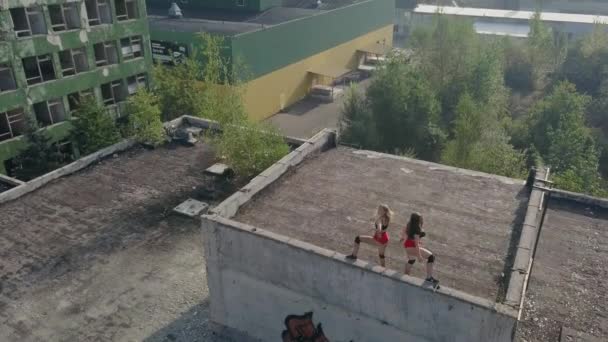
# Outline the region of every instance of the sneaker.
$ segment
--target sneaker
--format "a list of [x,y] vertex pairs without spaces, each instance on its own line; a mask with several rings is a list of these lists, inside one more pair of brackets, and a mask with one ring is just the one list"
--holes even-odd
[[439,283],[440,282],[436,279],[432,277],[429,277],[424,280],[427,282],[429,282],[435,284]]
[[346,256],[346,259],[353,260],[357,260],[357,256],[355,256],[351,254],[351,255]]

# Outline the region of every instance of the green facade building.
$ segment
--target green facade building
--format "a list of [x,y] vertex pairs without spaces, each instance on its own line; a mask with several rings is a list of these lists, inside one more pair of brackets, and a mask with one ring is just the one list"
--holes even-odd
[[52,138],[59,148],[70,143],[65,140],[69,132],[72,115],[78,107],[79,98],[86,94],[92,94],[108,108],[108,114],[117,117],[124,113],[125,100],[148,82],[148,72],[151,66],[151,55],[145,4],[145,0],[50,0],[46,1],[4,0],[0,6],[0,173],[8,174],[12,166],[12,160],[25,145],[22,136],[28,116],[36,121]]

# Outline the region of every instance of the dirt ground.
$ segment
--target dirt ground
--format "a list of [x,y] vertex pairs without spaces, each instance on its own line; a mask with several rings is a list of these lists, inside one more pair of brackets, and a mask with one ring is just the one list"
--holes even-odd
[[[130,151],[52,183],[15,201],[0,206],[0,341],[219,341],[208,330],[208,295],[200,230],[197,222],[171,213],[171,209],[189,197],[202,199],[210,194],[205,184],[211,183],[201,172],[212,164],[214,157],[209,148],[202,144],[192,148],[180,147]],[[217,202],[228,194],[215,193]]]
[[[387,203],[396,213],[388,231],[391,239],[387,251],[387,267],[402,271],[405,264],[405,250],[398,240],[411,212],[419,211],[424,217],[427,234],[423,242],[436,256],[436,276],[443,285],[491,300],[500,300],[506,281],[503,275],[512,262],[512,251],[519,237],[515,232],[521,227],[529,195],[522,181],[456,171],[437,164],[422,164],[393,157],[376,155],[339,146],[305,162],[290,174],[283,177],[242,209],[236,216],[236,220],[346,254],[351,252],[355,236],[372,234],[372,217],[379,203]],[[362,244],[359,258],[374,262],[378,261],[377,247]],[[424,277],[424,264],[416,263],[414,276]]]
[[589,336],[589,339],[582,339],[577,341],[593,342],[608,341],[608,268],[606,264],[608,257],[608,210],[596,208],[561,200],[550,200],[549,207],[541,233],[525,301],[524,313],[518,334],[520,341],[535,342],[558,341],[562,326]]

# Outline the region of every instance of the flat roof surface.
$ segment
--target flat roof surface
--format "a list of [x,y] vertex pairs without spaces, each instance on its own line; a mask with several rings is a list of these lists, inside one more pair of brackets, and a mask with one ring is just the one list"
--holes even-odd
[[[596,337],[598,342],[608,340],[608,264],[608,210],[589,206],[568,201],[551,199],[541,233],[526,296],[523,319],[518,330],[524,340],[531,342],[558,341],[562,325],[588,335]],[[591,339],[579,341],[597,341]]]
[[271,8],[260,13],[253,13],[216,9],[182,9],[183,16],[180,20],[167,17],[168,9],[148,6],[148,19],[151,28],[157,30],[192,33],[205,32],[221,34],[231,36],[262,29],[267,26],[278,25],[293,20],[303,18],[355,3],[362,0],[325,0],[321,7],[317,8],[316,0],[284,0],[283,6]]
[[210,182],[202,172],[216,160],[209,146],[200,144],[193,147],[158,148],[154,150],[136,148],[109,158],[76,173],[59,179],[14,201],[0,205],[0,341],[144,341],[151,342],[172,340],[189,341],[199,340],[216,341],[208,326],[208,295],[204,270],[204,256],[200,246],[200,222],[171,213],[172,208],[190,197],[202,200],[203,188]]
[[[443,285],[492,300],[502,297],[505,284],[502,274],[511,260],[510,251],[519,238],[513,234],[514,227],[521,229],[528,200],[528,192],[522,181],[452,168],[437,164],[343,147],[338,147],[306,161],[294,171],[285,175],[239,211],[233,219],[345,254],[350,254],[355,236],[372,234],[372,217],[379,203],[387,203],[396,213],[389,229],[391,240],[387,252],[387,267],[402,271],[405,264],[405,252],[398,240],[411,212],[418,211],[424,215],[427,234],[423,244],[437,255],[436,272]],[[361,244],[360,258],[374,262],[378,260],[376,247]],[[424,277],[424,265],[416,264],[414,276]]]
[[[427,5],[419,5],[414,9],[414,13],[421,14],[435,14],[439,12],[450,15],[473,17],[500,18],[505,19],[530,20],[535,13],[532,11],[520,11],[463,7],[441,6]],[[541,18],[543,21],[593,24],[597,22],[608,23],[608,16],[565,13],[545,12],[541,12]]]
[[483,34],[514,37],[523,38],[527,38],[530,32],[530,26],[526,23],[527,24],[503,23],[496,23],[481,21],[477,21],[473,24],[475,29],[478,34]]

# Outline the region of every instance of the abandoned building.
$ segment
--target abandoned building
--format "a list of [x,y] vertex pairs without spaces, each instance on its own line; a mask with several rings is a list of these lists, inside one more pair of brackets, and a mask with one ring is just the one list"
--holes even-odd
[[169,4],[163,0],[151,0],[147,2],[148,7],[153,58],[159,62],[171,62],[192,54],[193,50],[201,48],[200,31],[225,37],[224,56],[243,65],[246,87],[244,102],[247,111],[252,118],[262,119],[275,114],[311,93],[330,101],[341,92],[332,86],[348,78],[350,73],[360,67],[369,68],[392,46],[394,7],[393,1],[377,0],[308,0],[220,1],[206,0],[178,3],[182,16],[169,16]]
[[[310,331],[323,335],[331,341],[512,341],[521,337],[530,342],[582,340],[599,341],[608,337],[608,287],[605,263],[608,257],[608,201],[551,189],[550,170],[541,169],[532,174],[528,182],[391,155],[336,146],[333,132],[323,131],[272,166],[203,217],[202,223],[210,300],[210,314],[217,331],[243,341],[254,340],[271,341],[290,332],[290,322],[295,318],[307,322]],[[398,239],[412,212],[421,212],[427,236],[422,241],[436,256],[435,271],[442,288],[436,289],[424,282],[424,265],[416,264],[413,276],[404,276],[405,252]],[[373,230],[371,218],[378,203],[386,203],[396,212],[388,230],[391,241],[386,251],[386,268],[379,266],[377,247],[362,244],[358,260],[354,262],[344,259],[352,250],[354,236],[361,234],[370,235]]]
[[22,136],[26,123],[26,116],[35,119],[39,126],[45,128],[59,148],[70,149],[64,140],[70,127],[69,120],[78,106],[79,98],[86,94],[92,94],[108,108],[109,115],[120,116],[123,110],[123,101],[141,86],[146,84],[151,63],[151,55],[145,5],[144,0],[126,0],[32,1],[9,0],[3,3],[0,13],[1,30],[0,35],[0,173],[8,173],[12,167],[11,161],[24,146]]

